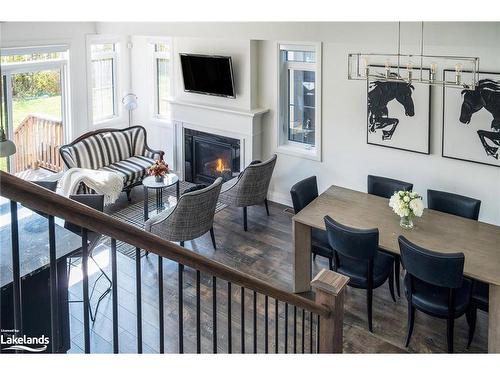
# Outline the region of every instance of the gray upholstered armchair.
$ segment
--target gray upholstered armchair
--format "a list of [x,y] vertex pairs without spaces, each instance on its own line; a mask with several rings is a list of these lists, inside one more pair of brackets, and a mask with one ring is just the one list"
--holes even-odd
[[277,156],[275,153],[271,158],[266,161],[249,165],[239,176],[232,179],[223,184],[219,200],[228,205],[236,207],[243,207],[243,216],[244,230],[247,231],[247,207],[250,206],[264,203],[266,208],[267,215],[269,216],[269,211],[267,201],[267,195],[271,177],[276,163]]
[[176,205],[164,211],[145,222],[145,230],[157,235],[162,238],[170,241],[179,242],[182,247],[185,240],[192,240],[199,237],[210,230],[214,250],[216,245],[213,227],[214,216],[222,184],[222,179],[218,178],[213,184],[205,188],[183,194],[179,199]]

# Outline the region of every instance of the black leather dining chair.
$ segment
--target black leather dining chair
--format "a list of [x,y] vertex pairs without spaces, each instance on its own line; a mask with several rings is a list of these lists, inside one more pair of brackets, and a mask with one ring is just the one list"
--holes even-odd
[[372,325],[372,310],[373,290],[384,284],[387,280],[392,298],[395,302],[393,275],[394,270],[393,267],[394,258],[388,254],[380,251],[378,247],[379,235],[378,229],[359,229],[348,227],[337,222],[328,216],[324,218],[330,245],[334,253],[334,271],[347,276],[350,278],[349,285],[355,288],[363,289],[367,289],[367,304],[368,326],[370,332],[373,332]]
[[403,236],[398,236],[402,263],[406,271],[405,280],[405,290],[408,303],[408,328],[405,346],[408,346],[413,331],[416,309],[431,316],[447,320],[447,346],[449,354],[453,352],[454,320],[465,314],[471,330],[470,313],[471,281],[463,277],[463,271],[465,258],[463,253],[440,253],[428,250],[412,243]]
[[[317,179],[315,175],[300,181],[293,185],[290,191],[295,214],[299,213],[299,212],[316,198],[318,197]],[[326,231],[312,227],[311,234],[311,250],[313,254],[313,259],[315,260],[317,255],[323,256],[329,260],[329,268],[333,270],[333,251],[329,245]]]
[[[56,191],[58,183],[57,181],[49,181],[43,180],[40,180],[36,181],[31,181],[35,184],[51,191],[54,192]],[[36,213],[46,218],[50,215],[48,215],[42,212],[34,210]]]
[[478,220],[481,203],[481,201],[473,198],[452,193],[428,189],[427,194],[427,200],[428,208],[431,209],[474,220]]
[[[474,220],[478,220],[481,205],[481,201],[476,199],[465,196],[442,191],[428,190],[427,194],[428,200],[428,208],[451,214]],[[474,336],[477,314],[477,308],[488,313],[489,297],[489,288],[488,284],[473,279],[471,305],[471,328],[469,332],[468,348],[469,348]]]
[[370,175],[368,175],[367,180],[367,189],[369,194],[371,194],[386,198],[390,198],[394,193],[396,191],[401,191],[399,190],[408,191],[412,191],[414,184],[406,182],[385,177]]
[[472,280],[472,293],[470,311],[470,327],[467,348],[469,348],[473,340],[476,325],[477,315],[477,309],[481,310],[487,313],[489,312],[489,285],[483,282],[480,282],[476,280]]
[[[374,195],[389,199],[393,195],[395,191],[413,191],[413,184],[406,182],[390,178],[372,175],[368,175],[367,180],[367,189],[368,193]],[[400,260],[399,256],[395,254],[391,254],[394,258],[394,271],[397,294],[400,296]]]

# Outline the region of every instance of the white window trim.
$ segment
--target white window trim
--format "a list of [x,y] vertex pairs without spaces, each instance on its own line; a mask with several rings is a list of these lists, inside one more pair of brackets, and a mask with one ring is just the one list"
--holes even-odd
[[[23,62],[11,64],[2,64],[0,78],[4,75],[7,76],[8,85],[10,85],[11,76],[18,73],[24,73],[35,72],[43,70],[60,69],[61,101],[61,120],[63,124],[63,140],[68,143],[72,135],[72,128],[70,112],[70,94],[69,71],[69,46],[65,45],[56,45],[52,50],[50,45],[38,47],[3,48],[2,52],[2,56],[37,53],[54,52],[67,52],[67,58],[59,59],[46,60]],[[8,98],[7,110],[8,116],[8,135],[9,139],[13,139],[12,108],[12,98]]]
[[[11,78],[13,74],[33,72],[44,70],[59,69],[60,73],[61,99],[61,119],[63,126],[63,143],[68,143],[73,137],[73,133],[71,113],[71,93],[69,63],[70,57],[70,47],[66,44],[61,45],[52,45],[19,47],[10,47],[2,48],[1,52],[1,56],[15,55],[37,53],[66,52],[66,58],[48,60],[32,61],[10,64],[2,64],[0,71],[0,80],[6,75],[6,85],[11,87]],[[7,101],[5,110],[7,111],[7,135],[9,139],[13,139],[13,104],[10,90],[7,90]],[[14,161],[14,155],[9,157],[9,168]]]
[[[150,45],[152,66],[153,72],[153,101],[151,108],[153,108],[153,112],[152,117],[157,120],[170,122],[171,118],[171,113],[169,112],[165,114],[160,114],[159,111],[158,84],[158,79],[157,60],[163,58],[167,58],[169,61],[169,70],[171,75],[170,79],[171,84],[169,96],[172,97],[174,96],[174,63],[173,42],[172,38],[168,37],[161,37],[157,38],[151,38],[148,42]],[[164,43],[169,45],[169,52],[158,52],[154,51],[156,43]]]
[[[121,87],[121,80],[122,76],[121,65],[121,56],[126,46],[126,41],[121,37],[115,36],[93,35],[88,35],[86,40],[87,62],[87,75],[88,97],[87,101],[88,107],[88,117],[93,127],[111,126],[125,121],[124,116],[124,111],[122,111],[119,93],[122,92]],[[114,91],[113,95],[114,115],[108,117],[95,122],[93,116],[93,103],[92,80],[92,59],[91,46],[95,44],[105,44],[110,43],[115,44],[115,52],[103,52],[100,56],[104,58],[109,57],[113,57],[113,83]]]
[[[276,122],[277,136],[277,152],[317,161],[322,161],[322,155],[321,148],[322,144],[322,128],[321,117],[322,111],[322,101],[321,97],[322,87],[322,42],[277,42],[277,118]],[[289,111],[288,104],[288,95],[281,95],[287,92],[286,80],[283,79],[283,75],[288,73],[281,61],[281,50],[285,50],[312,51],[316,53],[316,58],[315,69],[311,69],[310,63],[292,62],[286,64],[286,67],[293,65],[296,68],[315,72],[315,145],[308,149],[303,143],[290,141],[288,139],[288,128],[289,124],[285,121],[288,117],[285,111]]]

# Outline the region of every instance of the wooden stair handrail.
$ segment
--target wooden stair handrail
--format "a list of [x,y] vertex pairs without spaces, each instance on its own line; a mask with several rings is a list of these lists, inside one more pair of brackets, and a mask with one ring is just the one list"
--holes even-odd
[[77,225],[148,251],[210,275],[215,276],[227,281],[320,315],[324,317],[330,317],[331,311],[329,307],[292,293],[282,290],[256,278],[195,253],[157,236],[72,200],[32,183],[0,170],[0,195],[17,202],[31,209],[70,221]]

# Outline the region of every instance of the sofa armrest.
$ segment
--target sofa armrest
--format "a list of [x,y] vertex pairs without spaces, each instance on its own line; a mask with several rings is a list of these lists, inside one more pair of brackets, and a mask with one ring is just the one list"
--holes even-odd
[[164,151],[151,149],[147,144],[145,147],[146,151],[151,153],[152,155],[153,153],[153,159],[155,155],[159,155],[159,159],[162,161],[165,153]]

